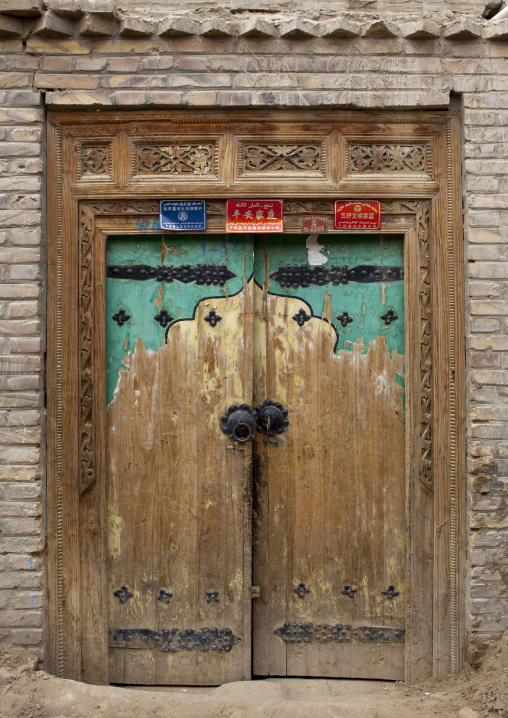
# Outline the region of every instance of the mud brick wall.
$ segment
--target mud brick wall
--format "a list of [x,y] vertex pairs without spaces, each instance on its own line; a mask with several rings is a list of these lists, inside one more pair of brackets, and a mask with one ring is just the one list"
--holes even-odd
[[270,3],[271,12],[255,12],[268,4],[231,1],[231,12],[212,3],[178,3],[178,14],[153,3],[124,3],[120,11],[113,2],[54,0],[47,6],[39,0],[0,0],[0,646],[23,645],[43,650],[44,548],[44,346],[45,108],[308,107],[426,109],[462,108],[465,247],[467,268],[468,404],[468,626],[471,658],[482,642],[508,629],[508,22],[482,19],[485,2],[449,2],[443,14],[441,2],[310,2],[307,11],[288,12],[286,3]]

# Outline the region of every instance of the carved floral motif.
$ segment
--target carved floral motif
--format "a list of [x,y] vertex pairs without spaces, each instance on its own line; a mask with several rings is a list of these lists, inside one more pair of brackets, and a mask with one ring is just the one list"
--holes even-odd
[[80,227],[80,413],[79,476],[80,490],[84,491],[94,481],[93,411],[93,402],[92,398],[93,382],[93,353],[94,333],[93,310],[93,228],[94,224],[93,215],[82,209]]
[[272,172],[320,172],[321,165],[322,144],[294,143],[290,144],[273,144],[268,145],[254,144],[246,144],[241,147],[243,171],[251,173]]
[[190,175],[201,176],[214,174],[214,144],[183,144],[164,146],[142,145],[137,146],[136,165],[135,169],[137,174],[147,174],[162,173],[174,175]]
[[426,145],[364,144],[350,144],[349,151],[350,168],[352,172],[425,172],[427,168],[426,161]]
[[98,147],[84,147],[82,151],[82,174],[95,174],[102,175],[109,174],[109,146],[102,146]]
[[420,396],[421,406],[421,431],[420,438],[421,444],[420,477],[425,484],[432,487],[432,412],[431,395],[432,391],[431,378],[432,365],[431,336],[431,298],[429,270],[429,206],[423,208],[418,219],[418,231],[420,247],[420,291],[419,295],[420,303],[420,360],[421,392]]

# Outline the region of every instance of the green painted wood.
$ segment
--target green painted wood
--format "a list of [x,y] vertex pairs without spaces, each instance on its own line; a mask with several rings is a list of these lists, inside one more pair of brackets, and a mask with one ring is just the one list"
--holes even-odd
[[[338,339],[335,349],[336,353],[343,350],[352,351],[355,344],[363,345],[365,353],[373,340],[383,335],[389,351],[405,355],[404,304],[404,284],[402,280],[362,284],[350,280],[349,284],[334,286],[331,282],[325,285],[284,289],[275,281],[269,277],[269,292],[277,295],[297,297],[307,302],[312,316],[323,317],[325,313],[326,292],[330,293],[332,324],[336,330]],[[398,235],[320,235],[311,239],[312,248],[308,248],[308,235],[284,235],[283,241],[273,242],[271,235],[257,235],[255,241],[254,279],[262,287],[265,279],[265,256],[268,256],[268,275],[276,272],[281,265],[293,264],[328,267],[335,265],[353,267],[364,265],[393,266],[404,266],[403,239]],[[387,325],[381,316],[391,309],[399,318]],[[338,318],[346,311],[353,320],[344,327]],[[405,385],[404,377],[397,373],[396,379],[403,390]],[[404,402],[404,392],[400,393]]]
[[[170,283],[153,280],[141,281],[110,278],[106,279],[106,301],[107,403],[111,402],[122,366],[122,359],[130,351],[134,351],[136,338],[142,338],[146,349],[155,350],[165,342],[166,330],[154,318],[159,312],[159,305],[173,317],[173,322],[193,318],[196,305],[201,300],[208,297],[222,297],[239,292],[243,288],[245,270],[248,278],[252,273],[252,252],[244,253],[251,240],[247,235],[228,237],[224,235],[185,235],[156,236],[142,235],[113,237],[108,240],[106,254],[107,265],[134,265],[143,264],[156,267],[162,264],[166,266],[196,265],[201,263],[224,264],[237,276],[228,281],[224,287],[189,284],[176,280]],[[122,308],[131,317],[122,327],[112,318]],[[244,269],[244,254],[246,258],[246,265]]]
[[[332,325],[337,329],[339,340],[335,351],[352,350],[354,343],[363,343],[366,351],[370,343],[380,335],[384,336],[389,350],[404,354],[404,281],[380,282],[364,284],[351,281],[347,284],[334,286],[331,282],[323,287],[316,286],[282,289],[276,281],[270,278],[269,291],[274,294],[297,297],[307,302],[312,309],[312,316],[324,316],[326,298],[325,289],[331,294]],[[319,253],[326,262],[319,258],[319,266],[346,265],[351,268],[359,265],[404,266],[403,241],[400,236],[382,235],[320,235],[317,239]],[[309,250],[306,246],[307,235],[285,235],[282,241],[270,247],[270,236],[260,235],[255,239],[255,280],[262,286],[265,276],[265,249],[269,258],[268,270],[270,275],[284,264],[309,264]],[[387,326],[380,316],[392,308],[399,319]],[[337,317],[346,310],[354,321],[343,327]]]

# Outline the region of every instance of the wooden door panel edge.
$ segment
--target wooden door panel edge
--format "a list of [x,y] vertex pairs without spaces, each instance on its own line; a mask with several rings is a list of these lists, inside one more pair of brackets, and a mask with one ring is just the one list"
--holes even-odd
[[[156,225],[158,198],[167,198],[167,177],[150,182],[150,197],[141,200],[138,193],[127,196],[121,185],[130,175],[127,142],[116,143],[118,155],[111,158],[113,183],[79,177],[87,200],[79,203],[71,187],[80,174],[76,137],[85,126],[87,138],[112,138],[120,129],[132,134],[129,123],[147,123],[153,135],[153,121],[158,121],[168,137],[181,133],[182,125],[206,124],[207,113],[174,113],[175,127],[169,121],[171,113],[104,113],[100,116],[51,113],[48,128],[48,502],[48,552],[47,655],[45,668],[57,675],[95,683],[107,683],[107,624],[105,602],[106,548],[105,533],[103,403],[99,378],[104,360],[101,308],[104,303],[103,269],[105,237],[119,232],[137,234]],[[404,233],[408,286],[406,347],[413,360],[408,371],[408,423],[406,456],[408,545],[407,564],[408,593],[406,663],[406,680],[417,681],[433,673],[438,679],[461,668],[464,652],[463,576],[464,564],[464,342],[463,271],[458,116],[451,113],[433,113],[395,117],[386,113],[338,112],[259,113],[260,126],[288,137],[291,122],[329,123],[337,142],[342,134],[368,137],[370,122],[377,137],[382,124],[387,137],[432,136],[432,182],[409,178],[402,181],[386,175],[362,177],[363,196],[384,197],[382,231]],[[315,212],[333,215],[333,200],[341,196],[342,170],[336,165],[329,173],[338,186],[325,190],[319,182],[310,193],[315,199],[302,198],[293,177],[289,182],[267,181],[265,192],[285,198],[286,231],[296,231],[301,214]],[[210,233],[223,231],[223,200],[231,193],[206,180],[182,191],[182,196],[219,197],[211,202]],[[245,114],[223,112],[216,123],[228,133],[244,122]],[[429,351],[432,358],[431,388],[422,394]],[[428,347],[421,339],[422,328],[432,318]],[[223,148],[222,154],[231,163],[236,153]],[[90,352],[83,364],[83,349]],[[339,154],[338,144],[329,155]],[[433,593],[424,590],[433,582]]]

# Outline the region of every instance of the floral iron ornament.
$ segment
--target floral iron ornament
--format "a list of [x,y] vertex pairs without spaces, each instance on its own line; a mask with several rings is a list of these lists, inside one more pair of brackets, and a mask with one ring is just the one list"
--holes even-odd
[[296,594],[298,597],[303,599],[306,595],[310,593],[312,591],[303,583],[305,582],[300,582],[293,590]]
[[292,318],[300,327],[304,326],[305,323],[311,319],[311,316],[304,310],[306,309],[301,308],[298,313],[294,314]]
[[118,312],[117,313],[113,315],[112,319],[117,322],[117,324],[121,327],[132,317],[128,314],[127,314],[123,308],[120,308]]

